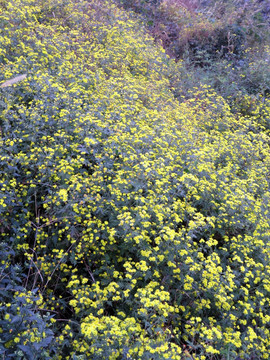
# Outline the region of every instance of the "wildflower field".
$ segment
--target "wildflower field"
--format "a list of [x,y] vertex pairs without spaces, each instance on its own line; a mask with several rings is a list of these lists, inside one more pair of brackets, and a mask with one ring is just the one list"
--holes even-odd
[[[250,36],[248,45],[236,60],[232,52],[207,68],[194,60],[189,66],[185,57],[176,62],[143,25],[143,16],[112,1],[80,0],[0,0],[0,282],[0,358],[7,359],[180,360],[257,360],[270,358],[270,118],[270,49],[268,43],[255,47]],[[161,10],[171,8],[163,0]]]

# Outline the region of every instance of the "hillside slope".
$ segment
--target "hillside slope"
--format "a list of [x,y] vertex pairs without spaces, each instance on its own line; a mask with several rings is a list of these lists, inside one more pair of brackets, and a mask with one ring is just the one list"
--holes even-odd
[[[245,116],[231,108],[227,101],[210,86],[197,84],[180,102],[175,93],[181,92],[181,75],[185,70],[184,65],[170,60],[161,47],[157,46],[136,19],[110,2],[63,0],[22,0],[18,1],[1,1],[0,34],[1,83],[5,85],[0,89],[1,127],[0,167],[1,171],[0,214],[1,247],[0,280],[0,354],[6,359],[211,359],[268,359],[270,350],[269,313],[270,308],[269,141],[270,100],[255,104],[252,112]],[[4,82],[24,74],[25,78],[8,86]]]

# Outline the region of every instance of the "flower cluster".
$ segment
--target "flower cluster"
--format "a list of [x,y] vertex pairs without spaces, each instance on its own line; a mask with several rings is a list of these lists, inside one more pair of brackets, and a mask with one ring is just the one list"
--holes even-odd
[[[173,70],[182,66],[172,62],[131,15],[110,2],[64,0],[18,0],[5,2],[0,18],[1,75],[3,82],[20,74],[28,74],[25,79],[11,86],[1,88],[0,187],[1,238],[12,251],[2,261],[3,269],[11,268],[11,260],[21,266],[17,273],[22,286],[13,293],[14,279],[10,279],[5,295],[12,299],[12,314],[7,311],[9,302],[4,298],[0,305],[0,329],[9,333],[0,344],[0,353],[4,356],[37,356],[58,359],[176,359],[233,359],[250,355],[255,359],[267,359],[270,351],[269,312],[270,308],[269,135],[266,124],[270,109],[269,99],[257,106],[246,116],[232,110],[224,98],[209,86],[198,86],[181,102],[176,99],[170,81]],[[9,322],[11,315],[16,324],[24,308],[33,316],[13,333]],[[6,287],[4,269],[0,274],[0,284]]]

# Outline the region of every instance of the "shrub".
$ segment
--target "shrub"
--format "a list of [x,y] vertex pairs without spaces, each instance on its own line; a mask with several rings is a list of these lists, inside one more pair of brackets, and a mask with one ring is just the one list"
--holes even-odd
[[23,358],[40,359],[46,359],[57,351],[54,339],[54,334],[49,325],[51,317],[43,309],[43,301],[42,296],[37,294],[37,289],[30,291],[26,291],[22,284],[22,267],[18,264],[12,265],[15,254],[11,247],[4,243],[0,243],[1,265],[0,288],[1,289],[0,316],[0,331],[1,335],[0,346],[0,353],[3,358],[8,359],[19,359]]
[[[184,62],[174,64],[154,42],[136,20],[110,2],[100,3],[69,0],[57,3],[24,0],[15,3],[9,2],[0,17],[1,31],[2,82],[21,74],[28,74],[26,78],[10,87],[1,88],[1,193],[0,204],[3,245],[3,279],[5,290],[0,310],[5,344],[0,349],[5,356],[63,359],[174,359],[191,358],[203,360],[247,358],[267,358],[270,350],[269,333],[269,178],[269,138],[265,125],[268,118],[268,100],[244,113],[243,109],[233,112],[228,102],[210,86],[200,85],[178,101],[175,97],[184,93],[177,70],[185,71]],[[16,336],[10,332],[16,325]]]

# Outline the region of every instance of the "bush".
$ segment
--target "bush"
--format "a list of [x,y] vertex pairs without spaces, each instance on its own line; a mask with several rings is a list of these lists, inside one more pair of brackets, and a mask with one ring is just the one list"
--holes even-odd
[[43,310],[43,301],[42,296],[37,294],[37,289],[30,291],[26,291],[22,284],[22,268],[19,264],[12,265],[15,254],[11,247],[4,243],[0,243],[1,267],[0,286],[1,290],[0,315],[0,330],[1,334],[0,347],[0,353],[3,358],[8,359],[20,359],[24,358],[39,359],[46,359],[54,354],[57,348],[55,345],[54,334],[49,325],[51,317],[47,312]]
[[[184,62],[174,64],[154,42],[136,20],[110,2],[79,1],[51,2],[22,0],[15,3],[9,2],[0,17],[1,31],[2,82],[21,74],[27,74],[25,79],[9,87],[1,87],[1,192],[0,203],[3,250],[1,284],[5,289],[1,302],[1,326],[4,341],[0,348],[4,356],[63,359],[205,359],[267,358],[270,350],[269,333],[269,204],[269,138],[266,127],[269,107],[268,100],[253,109],[232,111],[228,102],[210,86],[200,85],[178,101],[186,85],[180,82],[178,71],[185,72]],[[194,80],[186,75],[187,83]]]

